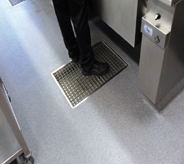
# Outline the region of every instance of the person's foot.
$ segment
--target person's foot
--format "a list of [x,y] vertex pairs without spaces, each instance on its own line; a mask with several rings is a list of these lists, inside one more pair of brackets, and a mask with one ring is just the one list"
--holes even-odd
[[79,61],[80,57],[78,56],[75,57],[70,59],[72,59],[72,62],[77,63]]
[[87,72],[82,69],[82,74],[85,76],[89,76],[94,75],[101,76],[107,74],[109,72],[110,68],[109,64],[100,62],[96,60],[95,60],[92,67],[90,71],[87,71]]
[[77,45],[74,49],[69,51],[69,56],[75,64],[76,63],[79,61],[80,57],[80,51],[78,46]]

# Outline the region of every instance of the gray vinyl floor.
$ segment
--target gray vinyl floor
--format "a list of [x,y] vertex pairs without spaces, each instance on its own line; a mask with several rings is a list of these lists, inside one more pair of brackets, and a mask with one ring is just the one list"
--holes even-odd
[[140,50],[140,45],[134,49],[101,21],[91,13],[89,23],[91,31],[92,44],[103,40],[112,48],[128,63],[128,67],[102,87],[94,93],[84,102],[74,109],[71,108],[51,75],[52,72],[70,61],[67,54],[53,8],[51,0],[26,0],[17,5],[12,8],[7,0],[0,0],[0,75],[11,97],[14,111],[20,125],[22,133],[30,149],[35,160],[35,164],[184,164],[184,91],[181,91],[159,114],[155,109],[145,98],[140,91],[137,85]]

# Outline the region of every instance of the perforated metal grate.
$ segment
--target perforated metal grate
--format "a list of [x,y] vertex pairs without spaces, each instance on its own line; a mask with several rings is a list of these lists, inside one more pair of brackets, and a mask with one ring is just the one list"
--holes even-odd
[[111,79],[125,68],[127,67],[127,63],[114,52],[105,42],[101,41],[102,42],[97,43],[93,46],[93,50],[95,54],[95,56],[97,60],[102,62],[106,62],[110,65],[110,69],[109,73],[103,76],[84,76],[82,75],[80,65],[75,63],[71,62],[55,71],[52,74],[54,78],[70,104],[73,108],[80,104],[84,100],[91,94]]
[[14,6],[26,0],[9,0],[10,4],[13,6]]

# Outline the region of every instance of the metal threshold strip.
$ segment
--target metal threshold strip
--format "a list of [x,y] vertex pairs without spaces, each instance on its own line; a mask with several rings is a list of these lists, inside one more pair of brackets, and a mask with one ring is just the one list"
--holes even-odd
[[102,41],[97,43],[92,47],[95,55],[96,59],[101,62],[106,62],[110,65],[110,69],[109,73],[103,76],[83,76],[81,72],[80,65],[73,62],[69,62],[69,63],[63,66],[52,73],[51,73],[56,82],[68,101],[72,108],[74,108],[84,101],[91,94],[98,89],[115,76],[127,67],[128,65],[117,53],[108,46],[105,42]]

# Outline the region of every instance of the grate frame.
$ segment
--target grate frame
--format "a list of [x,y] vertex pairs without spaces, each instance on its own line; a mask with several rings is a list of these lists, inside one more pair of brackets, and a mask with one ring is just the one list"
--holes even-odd
[[128,65],[118,54],[103,41],[101,41],[97,43],[92,47],[95,55],[95,57],[98,61],[103,62],[107,62],[110,66],[110,70],[108,74],[101,76],[83,76],[81,72],[80,64],[77,64],[73,62],[72,61],[65,65],[64,65],[53,72],[51,74],[66,98],[71,107],[74,108],[78,106],[79,105],[98,89],[108,82],[108,81],[114,77],[127,67]]
[[10,3],[12,7],[26,0],[9,0]]

